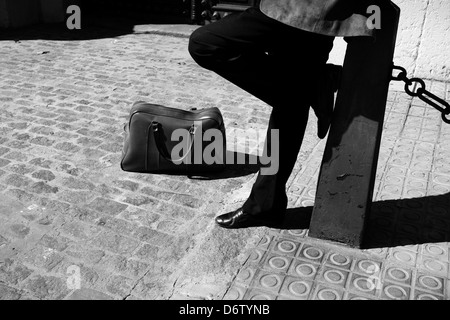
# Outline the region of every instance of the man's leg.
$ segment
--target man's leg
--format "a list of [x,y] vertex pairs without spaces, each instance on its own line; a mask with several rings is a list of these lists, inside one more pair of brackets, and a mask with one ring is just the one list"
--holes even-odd
[[308,118],[309,108],[311,101],[312,84],[318,68],[325,64],[332,46],[332,38],[301,31],[283,24],[267,17],[255,8],[242,13],[231,15],[219,21],[196,30],[191,36],[189,50],[194,60],[202,66],[215,72],[273,107],[268,130],[268,142],[272,129],[279,129],[279,170],[276,174],[265,176],[259,173],[250,195],[243,208],[246,214],[254,216],[273,215],[283,215],[287,204],[285,186],[296,160],[302,141]]
[[254,215],[269,216],[273,220],[277,220],[282,219],[285,210],[287,206],[287,198],[285,188],[287,182],[294,167],[303,139],[308,120],[309,110],[308,106],[303,106],[298,108],[287,117],[284,110],[277,108],[273,109],[270,117],[267,135],[266,144],[269,150],[272,149],[270,145],[272,130],[278,130],[279,142],[279,168],[277,173],[272,175],[263,175],[261,170],[253,186],[249,197],[243,206],[243,210]]
[[232,14],[216,22],[199,28],[191,35],[189,43],[189,51],[194,60],[201,66],[213,71],[275,108],[280,107],[287,109],[297,108],[303,101],[310,100],[308,93],[313,89],[312,78],[317,76],[317,69],[327,61],[329,52],[332,47],[333,38],[302,31],[279,22],[266,16],[256,8],[252,8],[240,13]]

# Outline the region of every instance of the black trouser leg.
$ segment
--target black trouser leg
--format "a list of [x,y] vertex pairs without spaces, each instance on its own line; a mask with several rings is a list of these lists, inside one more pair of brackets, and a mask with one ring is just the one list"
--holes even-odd
[[249,197],[244,206],[245,210],[252,214],[267,213],[285,209],[287,204],[285,186],[297,158],[306,126],[313,87],[312,83],[318,69],[325,64],[332,46],[333,38],[302,31],[283,24],[264,15],[255,7],[240,13],[232,14],[219,21],[199,28],[190,36],[189,51],[194,60],[200,65],[215,72],[273,107],[268,130],[268,138],[272,129],[279,129],[279,171],[273,175],[263,176],[260,172]]
[[298,108],[296,112],[287,116],[279,109],[273,108],[270,118],[267,135],[266,148],[270,154],[271,145],[270,144],[270,137],[273,129],[278,129],[279,137],[279,165],[278,172],[273,175],[263,175],[260,171],[251,191],[250,195],[243,207],[244,211],[253,214],[269,214],[278,212],[283,213],[287,206],[287,198],[285,189],[287,180],[288,180],[293,169],[302,143],[308,119],[309,108]]

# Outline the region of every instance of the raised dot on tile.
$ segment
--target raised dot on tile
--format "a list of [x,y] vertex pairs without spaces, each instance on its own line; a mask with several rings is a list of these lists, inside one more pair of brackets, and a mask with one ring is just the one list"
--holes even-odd
[[385,181],[393,184],[397,184],[401,185],[403,182],[403,177],[395,176],[386,176],[385,179]]
[[404,175],[406,174],[406,170],[404,168],[398,167],[390,167],[388,171],[393,174]]
[[365,278],[357,278],[353,280],[353,285],[359,290],[364,292],[368,292],[372,291],[375,287],[375,282],[373,279]]
[[280,284],[280,280],[277,276],[268,274],[270,275],[265,275],[260,279],[260,283],[263,287],[268,288],[274,288]]
[[345,276],[341,271],[337,270],[327,270],[324,274],[324,278],[329,282],[334,284],[338,284],[343,282],[345,280]]
[[438,298],[430,294],[420,294],[417,296],[417,300],[439,300]]
[[304,256],[310,259],[316,260],[314,259],[320,259],[323,255],[324,253],[320,250],[316,248],[310,247],[308,248],[306,248],[303,252]]
[[301,229],[297,230],[289,230],[288,233],[294,236],[305,236],[306,232],[306,230],[304,229]]
[[303,296],[308,294],[310,289],[310,285],[306,282],[302,281],[293,281],[293,282],[289,284],[288,289],[291,294],[299,296]]
[[305,199],[301,201],[301,206],[306,207],[314,206],[314,200],[310,199]]
[[262,253],[260,251],[256,250],[255,250],[250,254],[249,259],[251,261],[256,262],[260,260],[262,256]]
[[237,277],[237,280],[241,281],[245,281],[250,279],[254,273],[249,270],[250,269],[245,269],[240,271]]
[[370,274],[374,274],[378,272],[380,269],[378,265],[378,264],[369,260],[362,260],[358,263],[358,267],[363,271],[366,273]]
[[442,248],[438,246],[430,244],[426,244],[424,248],[425,249],[424,252],[426,254],[437,256],[444,256],[445,254],[445,250]]
[[429,207],[430,213],[442,216],[446,215],[448,213],[448,209],[444,208],[443,206],[437,205],[430,205]]
[[390,205],[388,205],[385,203],[375,203],[374,206],[374,210],[376,207],[376,212],[382,213],[384,215],[394,215],[397,210],[396,208]]
[[425,196],[425,192],[423,190],[415,189],[410,189],[406,191],[406,195],[409,197],[423,197]]
[[338,266],[342,266],[347,265],[350,261],[350,259],[349,258],[344,256],[340,254],[335,253],[330,256],[330,261],[334,264]]
[[415,221],[419,221],[421,217],[421,215],[419,213],[410,211],[408,212],[404,212],[402,213],[402,217],[408,220]]
[[270,296],[262,294],[256,294],[249,299],[251,300],[273,300],[270,297]]
[[375,217],[373,220],[376,226],[388,228],[389,227],[392,225],[392,221],[388,219],[380,217]]
[[393,253],[393,256],[398,260],[407,263],[411,263],[414,261],[414,257],[411,253],[404,251],[397,251]]
[[405,289],[399,286],[395,285],[389,285],[384,288],[384,292],[386,295],[387,296],[392,299],[399,300],[403,299],[408,298],[407,293]]
[[242,297],[242,293],[239,290],[235,288],[231,288],[227,293],[226,295],[226,299],[229,300],[237,300],[241,298]]
[[353,297],[348,300],[370,300],[370,299],[363,297]]
[[426,188],[426,183],[425,181],[417,180],[408,180],[407,183],[407,185],[413,188]]
[[411,176],[418,179],[425,179],[427,178],[427,174],[426,172],[418,171],[411,171],[410,173],[410,177]]
[[426,260],[424,260],[423,265],[429,270],[435,272],[445,272],[446,270],[445,264],[439,261],[428,259]]
[[442,288],[442,284],[437,277],[429,276],[425,275],[418,278],[420,284],[426,288],[430,289],[431,290],[438,290]]
[[290,253],[294,251],[295,251],[296,247],[295,243],[291,241],[281,241],[277,246],[278,250],[285,253]]
[[367,249],[363,251],[366,251],[372,254],[378,255],[382,255],[386,253],[386,249],[380,248],[376,248],[372,249]]
[[330,289],[323,289],[319,291],[317,295],[320,300],[335,300],[339,299],[339,294],[337,291]]
[[270,244],[271,237],[267,235],[263,236],[259,244],[259,246],[264,246],[268,244],[269,242]]
[[314,189],[311,189],[307,191],[308,196],[312,197],[310,198],[315,198],[316,191],[315,187]]
[[396,194],[401,192],[401,186],[391,185],[386,185],[383,187],[383,191],[387,193],[389,193]]
[[450,191],[450,186],[444,185],[439,185],[437,184],[432,186],[432,190],[433,190],[439,193],[444,194]]
[[274,257],[269,260],[269,264],[272,268],[277,269],[283,269],[287,266],[289,262],[286,258],[280,257]]
[[399,268],[392,268],[388,270],[388,274],[393,280],[400,281],[407,281],[410,277],[408,273],[404,270]]
[[450,184],[450,178],[446,176],[435,176],[434,179],[435,182],[442,184],[448,184],[446,185]]
[[446,233],[439,230],[428,230],[424,232],[424,236],[426,237],[427,241],[432,242],[439,242],[444,241],[444,240],[446,237]]
[[297,265],[295,270],[298,275],[306,277],[309,277],[316,273],[317,270],[316,267],[311,264],[304,263],[300,263],[302,264]]

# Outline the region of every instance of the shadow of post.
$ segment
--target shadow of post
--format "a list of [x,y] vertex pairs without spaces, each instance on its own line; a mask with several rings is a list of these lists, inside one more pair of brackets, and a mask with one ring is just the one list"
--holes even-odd
[[447,194],[417,198],[381,201],[373,203],[366,229],[363,245],[364,248],[390,247],[421,244],[428,243],[437,243],[450,241],[450,193]]
[[[417,198],[379,201],[373,203],[367,223],[361,249],[368,249],[422,244],[429,243],[437,243],[450,241],[450,193],[447,194]],[[276,226],[270,225],[265,225],[268,227],[291,230],[298,229],[309,229],[313,207],[304,207],[302,208],[292,208],[287,210],[286,217],[282,223]]]

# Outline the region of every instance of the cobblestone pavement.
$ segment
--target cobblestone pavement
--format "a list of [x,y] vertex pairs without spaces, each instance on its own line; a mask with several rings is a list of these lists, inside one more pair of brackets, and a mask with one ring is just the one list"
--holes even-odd
[[[446,141],[450,138],[450,126],[443,125],[437,112],[418,101],[410,99],[393,85],[390,92],[377,179],[374,210],[369,225],[366,250],[354,250],[307,237],[307,228],[281,230],[265,228],[224,230],[213,225],[213,217],[225,210],[237,207],[247,196],[255,175],[254,168],[244,167],[208,180],[190,179],[185,177],[128,173],[120,169],[123,130],[132,102],[142,100],[182,109],[219,106],[225,119],[229,144],[236,138],[241,143],[233,128],[266,130],[269,107],[212,73],[199,68],[187,54],[187,35],[193,26],[168,27],[140,26],[135,33],[113,34],[100,30],[95,37],[69,41],[55,38],[47,29],[16,40],[1,41],[0,68],[0,299],[250,299],[255,297],[277,299],[349,298],[362,297],[381,299],[449,298],[449,234],[450,150]],[[315,116],[311,114],[304,143],[289,183],[289,207],[307,210],[313,205],[318,169],[325,142],[316,137]],[[430,82],[432,93],[449,97],[450,88],[446,83]]]
[[[253,170],[226,173],[218,180],[190,180],[185,177],[126,173],[119,168],[126,120],[133,101],[142,100],[182,109],[220,106],[228,127],[266,129],[269,108],[216,76],[198,67],[187,52],[187,37],[151,29],[134,34],[124,34],[112,38],[108,32],[89,33],[93,38],[79,41],[49,40],[56,36],[47,28],[23,36],[20,41],[2,41],[0,55],[0,193],[3,204],[0,216],[0,296],[4,298],[27,298],[48,299],[109,297],[116,299],[168,299],[174,294],[180,274],[190,274],[183,269],[202,237],[214,227],[213,219],[231,200],[230,195],[251,180]],[[81,290],[72,290],[65,284],[75,270],[81,271]],[[235,247],[224,251],[226,261],[240,255],[238,242]],[[216,238],[225,238],[224,230],[215,230]],[[235,234],[247,234],[251,231],[242,231]],[[242,246],[249,237],[242,237]]]

